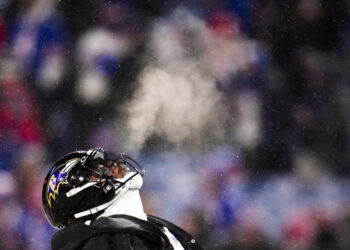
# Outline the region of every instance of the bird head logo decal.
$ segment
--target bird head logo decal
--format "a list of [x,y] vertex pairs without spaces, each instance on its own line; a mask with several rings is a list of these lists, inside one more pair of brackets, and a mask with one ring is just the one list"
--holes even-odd
[[77,165],[80,161],[80,158],[75,158],[69,160],[65,163],[53,169],[52,173],[48,181],[47,188],[47,200],[50,207],[51,207],[52,201],[53,200],[55,200],[57,194],[58,194],[60,186],[69,183],[67,179],[69,173],[73,167]]

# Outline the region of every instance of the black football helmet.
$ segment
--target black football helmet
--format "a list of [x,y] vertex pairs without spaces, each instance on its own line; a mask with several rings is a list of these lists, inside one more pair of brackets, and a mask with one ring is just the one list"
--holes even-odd
[[[123,186],[137,174],[144,175],[144,171],[140,164],[126,154],[122,153],[117,155],[110,152],[106,152],[101,148],[95,148],[87,151],[77,151],[69,153],[58,160],[53,166],[45,178],[42,193],[42,200],[45,213],[48,220],[53,227],[62,228],[79,220],[85,220],[94,219],[114,202]],[[127,166],[130,173],[128,178],[122,182],[118,181],[113,178],[111,168],[122,163]],[[98,180],[90,177],[93,175],[99,177]]]

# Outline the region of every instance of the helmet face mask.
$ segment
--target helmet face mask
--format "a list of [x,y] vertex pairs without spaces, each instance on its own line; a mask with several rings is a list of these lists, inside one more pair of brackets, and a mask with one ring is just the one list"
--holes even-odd
[[[46,176],[43,187],[42,196],[43,205],[47,219],[53,227],[62,228],[67,226],[70,222],[74,222],[78,220],[85,220],[96,217],[114,201],[119,189],[135,176],[139,174],[143,177],[144,171],[140,165],[130,157],[125,154],[116,155],[109,152],[105,152],[101,147],[86,151],[76,151],[64,156],[57,161]],[[117,175],[119,168],[127,168],[127,172],[130,173],[126,179],[121,182]]]

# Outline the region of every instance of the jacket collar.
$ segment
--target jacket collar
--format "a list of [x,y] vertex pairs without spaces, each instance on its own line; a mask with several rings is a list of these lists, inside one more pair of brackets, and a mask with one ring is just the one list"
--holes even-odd
[[52,238],[51,244],[53,249],[59,249],[63,250],[74,249],[83,242],[88,240],[93,237],[105,233],[112,233],[110,232],[119,233],[136,233],[142,235],[150,240],[157,241],[165,248],[172,249],[169,240],[160,228],[153,224],[148,222],[131,216],[125,215],[116,215],[109,217],[102,217],[93,222],[90,227],[86,225],[82,222],[78,222],[70,226],[55,233]]

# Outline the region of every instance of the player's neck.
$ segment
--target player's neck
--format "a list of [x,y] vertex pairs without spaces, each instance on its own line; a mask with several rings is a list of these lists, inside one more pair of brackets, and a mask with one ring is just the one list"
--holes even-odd
[[110,216],[118,214],[129,215],[143,220],[147,220],[147,216],[144,211],[141,199],[139,192],[139,190],[128,190],[125,194],[120,197],[109,207],[104,211],[105,212],[98,217],[106,216]]

